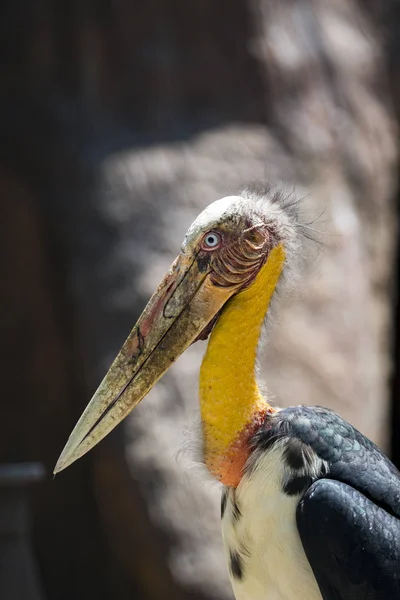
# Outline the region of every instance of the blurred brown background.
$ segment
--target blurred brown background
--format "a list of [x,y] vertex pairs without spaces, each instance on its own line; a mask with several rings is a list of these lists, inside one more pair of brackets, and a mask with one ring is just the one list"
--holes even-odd
[[0,188],[2,428],[0,438],[0,591],[1,600],[147,600],[230,599],[219,531],[219,491],[196,462],[197,376],[204,344],[198,344],[185,354],[129,419],[95,450],[53,481],[51,471],[70,431],[164,271],[175,256],[190,222],[205,205],[255,180],[265,179],[294,185],[322,239],[293,288],[282,298],[263,358],[262,375],[280,404],[311,403],[333,407],[379,444],[400,464],[397,331],[398,121],[400,110],[400,5],[397,1],[357,0],[167,0],[7,0],[0,9]]

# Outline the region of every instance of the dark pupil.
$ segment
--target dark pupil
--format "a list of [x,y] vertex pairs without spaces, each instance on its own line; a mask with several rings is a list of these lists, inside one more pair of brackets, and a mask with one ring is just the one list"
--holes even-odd
[[212,245],[215,243],[215,239],[214,236],[209,236],[207,239],[208,243],[211,245]]

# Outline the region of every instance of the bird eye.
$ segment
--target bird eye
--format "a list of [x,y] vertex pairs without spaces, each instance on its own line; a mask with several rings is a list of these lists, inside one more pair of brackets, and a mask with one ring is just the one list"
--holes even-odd
[[221,237],[218,233],[214,232],[208,232],[204,237],[202,243],[202,248],[205,250],[213,250],[220,246],[221,242]]

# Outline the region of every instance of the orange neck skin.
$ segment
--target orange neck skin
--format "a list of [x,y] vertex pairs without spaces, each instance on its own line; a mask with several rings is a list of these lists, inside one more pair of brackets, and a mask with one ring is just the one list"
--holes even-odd
[[239,484],[242,477],[243,471],[251,452],[250,443],[253,436],[264,422],[268,414],[272,414],[277,411],[266,403],[266,408],[252,414],[251,419],[239,435],[235,442],[231,445],[221,457],[206,459],[206,463],[211,473],[224,485],[236,488]]
[[249,443],[251,438],[264,421],[267,415],[276,412],[262,396],[257,385],[255,372],[257,349],[262,326],[270,301],[283,268],[285,254],[282,245],[272,249],[266,262],[260,270],[251,286],[231,298],[223,310],[211,334],[210,339],[200,372],[200,403],[203,429],[204,459],[209,471],[224,485],[235,487],[239,484],[244,467],[251,451]]

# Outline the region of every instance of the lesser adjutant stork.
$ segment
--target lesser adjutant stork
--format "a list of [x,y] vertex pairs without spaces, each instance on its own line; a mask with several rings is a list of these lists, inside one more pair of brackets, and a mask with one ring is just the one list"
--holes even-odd
[[216,201],[203,211],[189,228],[178,256],[146,307],[71,435],[56,465],[55,472],[61,471],[96,445],[136,406],[183,351],[196,340],[210,337],[200,372],[199,394],[201,411],[204,461],[208,469],[224,486],[221,506],[223,539],[233,590],[239,600],[400,600],[400,474],[391,462],[372,442],[331,410],[316,406],[298,406],[282,409],[271,405],[258,388],[255,372],[259,339],[272,297],[282,278],[290,278],[290,262],[299,252],[302,227],[296,202],[277,191],[268,190],[260,193],[248,191]]

